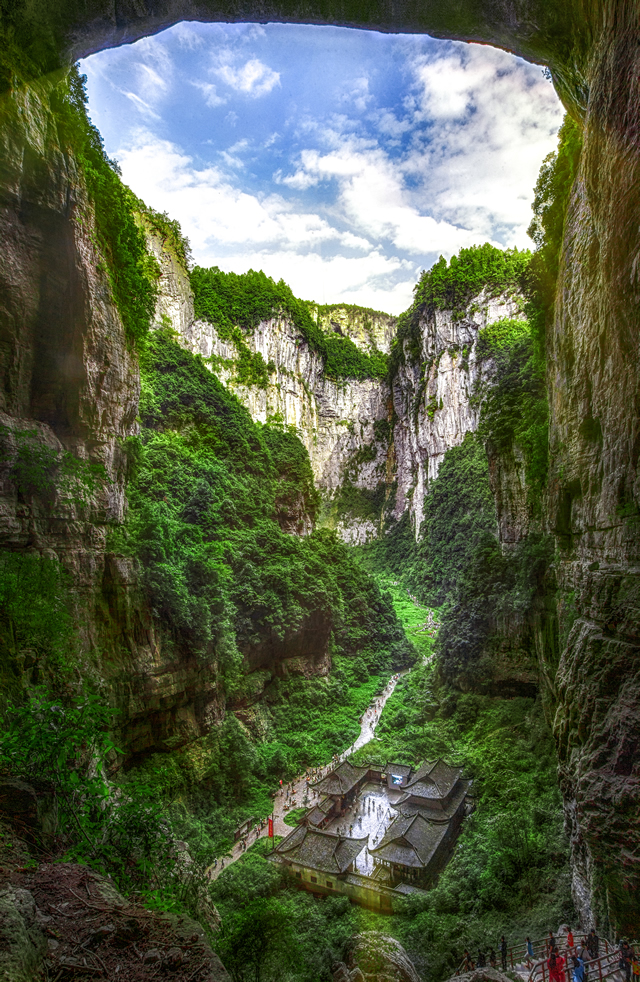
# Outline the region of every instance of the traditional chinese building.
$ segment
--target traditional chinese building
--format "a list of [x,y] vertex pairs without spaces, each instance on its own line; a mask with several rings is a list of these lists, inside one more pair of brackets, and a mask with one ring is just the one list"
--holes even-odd
[[287,868],[299,885],[314,892],[340,891],[338,881],[353,870],[353,862],[367,844],[367,837],[353,838],[325,832],[307,825],[299,825],[276,847],[275,852],[281,863]]
[[[425,889],[433,882],[450,855],[468,804],[467,797],[471,782],[462,778],[462,770],[439,760],[423,763],[416,770],[409,765],[389,763],[384,767],[372,765],[355,766],[345,760],[312,787],[325,796],[308,810],[302,822],[275,849],[271,859],[285,866],[301,887],[319,893],[341,893],[357,903],[383,911],[393,910],[394,898]],[[379,842],[368,843],[368,837],[343,836],[337,819],[354,820],[360,813],[358,800],[361,794],[386,801],[384,811],[394,816]],[[369,850],[358,860],[366,846]]]
[[[393,805],[398,814],[386,831],[381,843],[368,849],[375,863],[385,866],[389,871],[391,884],[400,881],[427,885],[439,871],[446,860],[455,842],[467,805],[467,796],[472,782],[462,778],[462,769],[453,767],[440,760],[425,763],[407,775],[402,795]],[[395,765],[387,765],[387,772],[392,775]]]
[[332,771],[319,781],[311,785],[320,794],[327,795],[333,801],[333,816],[340,816],[352,804],[360,787],[368,780],[370,769],[369,765],[358,767],[351,764],[347,761],[343,761]]

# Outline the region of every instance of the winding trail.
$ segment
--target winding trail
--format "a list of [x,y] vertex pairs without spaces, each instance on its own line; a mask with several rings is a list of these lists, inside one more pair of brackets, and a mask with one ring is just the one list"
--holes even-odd
[[[393,675],[380,695],[376,696],[362,716],[360,734],[351,746],[325,766],[315,769],[314,781],[319,779],[341,762],[372,740],[384,705],[393,692],[400,677],[407,674],[411,669],[406,669]],[[292,826],[285,824],[284,817],[288,811],[297,807],[303,807],[305,792],[308,796],[308,806],[314,805],[322,796],[307,787],[307,780],[311,774],[311,768],[293,780],[293,791],[288,796],[285,787],[278,790],[273,807],[274,835],[285,836],[292,831]],[[233,844],[232,852],[220,858],[206,870],[211,880],[215,880],[222,871],[242,856],[245,850],[241,840]],[[266,821],[263,827],[255,826],[251,829],[245,840],[247,847],[268,834],[268,828]]]

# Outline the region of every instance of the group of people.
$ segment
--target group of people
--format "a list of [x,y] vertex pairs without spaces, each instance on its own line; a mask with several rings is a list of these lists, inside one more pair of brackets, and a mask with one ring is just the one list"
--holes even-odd
[[[495,969],[497,966],[497,958],[495,948],[490,947],[488,957],[483,948],[479,949],[477,960],[475,964],[467,948],[465,948],[463,960],[463,971],[468,972],[472,971],[476,968],[483,968],[487,966],[487,959],[490,967]],[[501,960],[501,967],[503,971],[507,971],[507,964],[508,948],[505,936],[502,934],[499,945]]]
[[[594,928],[577,945],[570,927],[566,936],[566,947],[561,951],[551,930],[545,942],[546,965],[549,973],[549,982],[587,982],[589,963],[600,956],[600,940]],[[625,982],[640,982],[640,957],[626,940],[619,942],[618,968],[624,975]],[[465,949],[462,968],[465,973],[487,965],[487,954],[480,948],[475,964],[468,950]],[[525,940],[525,965],[531,971],[536,960],[541,960],[541,952],[536,956],[533,942],[528,936]],[[499,943],[502,970],[507,971],[508,947],[504,934]],[[495,950],[491,947],[488,957],[488,962],[492,968],[496,968],[497,960]]]

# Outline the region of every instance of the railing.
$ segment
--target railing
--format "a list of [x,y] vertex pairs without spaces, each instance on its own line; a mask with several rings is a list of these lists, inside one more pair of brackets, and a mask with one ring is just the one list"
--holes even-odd
[[[600,939],[600,947],[605,949],[603,954],[596,958],[584,960],[585,969],[584,982],[595,982],[596,978],[600,982],[618,973],[622,974],[619,964],[620,956],[620,949],[612,945],[605,939]],[[534,965],[529,975],[529,982],[546,982],[549,972],[546,959]],[[567,966],[564,970],[565,978],[570,979],[573,967]],[[638,942],[633,941],[630,947],[638,951]]]
[[[619,951],[611,946],[606,939],[599,939],[600,948],[604,948],[604,953],[595,959],[585,959],[585,980],[592,970],[598,970],[598,979],[603,979],[612,973],[608,971],[610,962],[617,967],[619,956]],[[529,982],[546,982],[550,975],[546,957],[534,965],[529,974]],[[565,977],[571,974],[572,967],[567,965],[564,969]],[[565,947],[560,953],[565,954],[570,950]],[[574,945],[573,951],[584,946]],[[606,974],[602,973],[606,969]]]
[[[585,960],[585,982],[590,971],[589,982],[595,982],[595,972],[598,971],[598,982],[611,976],[618,970],[619,950],[605,939],[599,938],[600,950],[604,949],[603,954],[596,959]],[[534,952],[533,958],[538,960],[529,972],[528,982],[547,982],[549,975],[547,960],[549,953],[549,938],[545,937],[532,942]],[[507,966],[513,970],[519,965],[523,965],[530,961],[525,941],[507,948]],[[555,939],[559,952],[564,955],[583,947],[576,933],[576,943],[572,949],[568,949],[565,934]],[[464,974],[466,970],[463,960],[455,973],[455,977]],[[572,966],[565,966],[565,977],[570,980]],[[502,955],[498,952],[496,960],[499,968],[502,964]],[[639,946],[637,942],[633,942],[631,946],[637,951]]]
[[[510,968],[514,969],[516,965],[527,960],[527,946],[525,941],[507,948],[507,963]],[[547,953],[548,949],[548,937],[533,941],[534,957],[539,958]],[[459,966],[455,974],[457,976],[465,973],[464,961],[462,961]],[[500,951],[497,954],[497,965],[501,967],[502,963]]]

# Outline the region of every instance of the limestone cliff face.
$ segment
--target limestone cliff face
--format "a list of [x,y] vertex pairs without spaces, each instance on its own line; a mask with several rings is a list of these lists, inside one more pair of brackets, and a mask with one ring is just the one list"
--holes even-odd
[[[491,298],[482,293],[470,302],[463,318],[455,320],[449,310],[421,315],[418,326],[419,352],[411,352],[409,340],[403,342],[403,360],[394,379],[393,388],[394,427],[393,437],[397,484],[394,518],[399,518],[408,508],[417,533],[422,522],[424,497],[430,481],[434,479],[446,451],[462,442],[466,433],[477,430],[479,412],[478,387],[487,371],[477,353],[478,332],[484,327],[500,319],[520,317],[518,298],[506,296]],[[512,478],[508,473],[503,481],[496,476],[496,490]]]
[[[99,249],[93,210],[74,159],[65,148],[51,104],[54,83],[41,82],[3,98],[4,119],[0,131],[0,234],[4,246],[0,273],[0,548],[34,551],[60,560],[71,575],[89,676],[103,680],[122,713],[121,742],[127,750],[166,749],[199,736],[224,709],[211,666],[201,666],[162,637],[140,591],[138,571],[132,561],[107,552],[107,530],[124,517],[126,460],[123,441],[137,430],[139,383],[137,357],[130,351],[112,293],[104,258]],[[106,479],[97,481],[86,502],[67,492],[55,469],[46,495],[16,484],[10,474],[20,451],[31,459],[57,462],[69,451],[81,462],[103,465]]]
[[[460,444],[467,432],[477,429],[479,411],[478,386],[491,370],[477,355],[478,331],[497,320],[522,316],[517,296],[490,297],[483,292],[471,300],[463,317],[455,320],[449,310],[421,316],[418,327],[420,350],[413,353],[405,340],[402,360],[391,389],[386,380],[331,380],[324,375],[322,360],[309,346],[291,321],[281,316],[261,323],[244,339],[252,353],[259,353],[271,370],[267,386],[239,384],[236,380],[238,354],[233,343],[220,338],[214,325],[193,317],[193,301],[185,269],[153,233],[148,240],[162,270],[156,319],[159,324],[169,320],[189,350],[202,356],[221,380],[237,395],[256,421],[294,426],[308,451],[317,487],[324,493],[326,506],[321,521],[334,527],[346,542],[359,545],[381,534],[386,502],[393,502],[389,513],[397,520],[408,509],[417,535],[422,521],[424,497],[448,448]],[[523,457],[516,447],[509,460],[496,455],[492,461],[492,481],[498,507],[501,541],[514,544],[528,533]],[[388,354],[395,336],[396,318],[353,307],[317,308],[322,329],[347,335],[364,351],[374,346]],[[334,501],[346,484],[373,496],[379,490],[377,503],[362,514],[358,506],[336,509]]]
[[396,332],[397,318],[383,313],[351,305],[337,305],[325,307],[311,307],[312,316],[315,316],[321,328],[328,333],[332,331],[349,337],[361,351],[366,351],[373,347],[388,354]]
[[[259,353],[270,368],[267,386],[239,384],[236,379],[238,355],[234,344],[220,338],[214,325],[194,318],[192,296],[187,274],[182,265],[155,233],[149,233],[149,246],[162,270],[156,316],[157,325],[169,322],[189,350],[202,356],[222,382],[235,393],[256,421],[294,427],[308,451],[317,487],[331,500],[347,477],[359,488],[373,490],[385,477],[387,466],[387,441],[376,441],[376,423],[387,420],[390,413],[390,394],[386,382],[367,380],[334,381],[324,375],[322,360],[310,347],[292,322],[283,316],[260,323],[252,334],[246,334],[245,341],[252,353]],[[338,330],[365,351],[374,346],[387,353],[395,332],[395,318],[359,308],[337,306],[320,309],[320,322],[327,331]],[[325,520],[337,528],[346,542],[362,542],[379,533],[379,523],[366,519],[336,517],[327,513]],[[301,531],[311,531],[306,523]]]
[[558,286],[555,321],[549,339],[549,367],[551,472],[548,521],[558,544],[557,570],[562,647],[557,674],[556,738],[575,862],[576,894],[585,920],[615,926],[620,936],[636,928],[640,885],[640,582],[640,351],[638,344],[640,225],[640,85],[636,68],[638,53],[637,31],[623,20],[602,34],[599,50],[602,68],[594,80],[582,158],[565,227],[564,255]]

